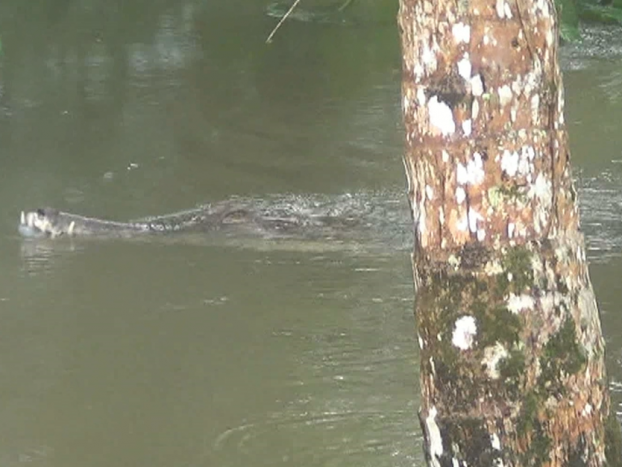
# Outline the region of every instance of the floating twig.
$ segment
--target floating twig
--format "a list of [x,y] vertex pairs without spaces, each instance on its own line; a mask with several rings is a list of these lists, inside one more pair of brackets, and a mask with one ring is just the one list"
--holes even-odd
[[336,10],[341,13],[354,1],[352,0],[347,0]]
[[272,38],[281,25],[287,18],[291,13],[300,1],[301,0],[296,0],[289,9],[283,16],[278,23],[274,28],[266,40],[267,45],[268,44],[272,42]]

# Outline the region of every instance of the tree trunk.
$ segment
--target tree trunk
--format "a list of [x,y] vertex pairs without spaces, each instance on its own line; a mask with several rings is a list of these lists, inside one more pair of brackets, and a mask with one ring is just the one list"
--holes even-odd
[[415,232],[413,266],[417,300],[417,320],[421,353],[421,421],[428,464],[438,466],[620,465],[619,426],[611,413],[604,364],[604,346],[596,302],[589,277],[571,174],[563,111],[563,86],[557,60],[557,25],[553,0],[400,0],[399,22],[403,56],[403,111],[406,134],[405,164]]

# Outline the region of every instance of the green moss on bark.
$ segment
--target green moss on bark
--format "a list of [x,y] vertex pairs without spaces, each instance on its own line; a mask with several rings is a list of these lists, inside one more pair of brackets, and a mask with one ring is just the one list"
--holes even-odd
[[557,333],[551,336],[545,346],[543,354],[540,360],[540,364],[542,371],[539,378],[539,384],[544,391],[552,391],[557,392],[562,390],[561,380],[569,375],[575,374],[583,368],[587,360],[580,345],[579,345],[575,329],[575,324],[571,318],[567,318],[562,325]]
[[501,262],[502,268],[504,272],[497,276],[497,286],[502,293],[514,293],[518,294],[534,285],[533,268],[531,262],[532,253],[524,246],[509,248]]

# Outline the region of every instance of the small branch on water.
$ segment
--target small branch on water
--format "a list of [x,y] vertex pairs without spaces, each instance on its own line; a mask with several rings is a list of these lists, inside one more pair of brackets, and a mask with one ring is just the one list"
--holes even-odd
[[337,11],[341,13],[354,1],[352,0],[346,0],[338,9]]
[[287,18],[291,13],[300,1],[301,0],[296,0],[289,9],[283,16],[267,38],[265,43],[268,44],[272,42],[272,38],[281,25]]

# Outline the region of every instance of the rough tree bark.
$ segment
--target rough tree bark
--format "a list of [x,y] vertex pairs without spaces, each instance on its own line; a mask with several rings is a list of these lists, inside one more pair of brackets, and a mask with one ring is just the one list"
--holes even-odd
[[400,0],[399,22],[403,56],[403,111],[406,134],[405,164],[416,239],[413,263],[421,360],[422,405],[419,416],[424,434],[424,448],[430,465],[506,466],[619,465],[619,440],[611,441],[620,428],[611,413],[604,364],[604,346],[596,302],[589,277],[571,174],[563,111],[563,86],[557,60],[557,26],[553,0]]

